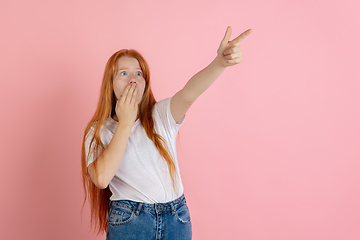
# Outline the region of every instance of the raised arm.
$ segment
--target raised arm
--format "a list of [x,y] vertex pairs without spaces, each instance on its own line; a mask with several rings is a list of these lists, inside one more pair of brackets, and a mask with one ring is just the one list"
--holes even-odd
[[249,29],[238,36],[238,37],[231,41],[229,41],[232,30],[231,27],[228,27],[224,37],[217,51],[217,55],[215,59],[205,68],[193,76],[186,84],[183,89],[179,91],[172,97],[170,105],[172,116],[177,123],[186,113],[189,108],[202,93],[211,86],[226,68],[226,67],[236,65],[242,61],[242,54],[240,44],[240,42],[253,31]]

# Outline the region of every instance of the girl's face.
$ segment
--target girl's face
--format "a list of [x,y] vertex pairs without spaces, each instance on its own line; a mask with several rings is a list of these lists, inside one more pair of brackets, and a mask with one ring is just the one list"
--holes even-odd
[[121,98],[127,86],[132,83],[136,83],[137,85],[136,92],[137,90],[137,102],[140,103],[143,95],[146,83],[143,74],[138,61],[138,59],[125,56],[118,59],[116,65],[117,73],[114,77],[113,83],[114,91],[115,95],[117,99]]

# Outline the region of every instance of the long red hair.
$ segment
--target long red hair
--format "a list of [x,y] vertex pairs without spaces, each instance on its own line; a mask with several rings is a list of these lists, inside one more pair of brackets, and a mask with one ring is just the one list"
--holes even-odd
[[[137,59],[141,68],[146,83],[142,100],[139,105],[139,119],[149,138],[151,139],[158,150],[167,163],[175,192],[177,192],[175,185],[177,175],[174,162],[165,139],[156,133],[154,127],[154,122],[152,118],[152,110],[156,102],[150,87],[150,77],[149,66],[141,54],[135,50],[122,49],[111,56],[106,65],[102,82],[98,104],[94,115],[86,127],[83,140],[81,156],[82,177],[85,194],[84,202],[82,208],[83,208],[88,196],[89,197],[91,210],[91,227],[95,226],[95,230],[99,234],[107,231],[107,224],[106,219],[110,209],[109,205],[111,194],[109,187],[102,189],[96,187],[87,173],[87,166],[89,155],[97,156],[104,150],[104,146],[101,141],[101,127],[108,118],[115,116],[116,99],[113,88],[113,80],[116,73],[116,64],[118,59],[124,56],[131,57]],[[95,130],[90,143],[90,148],[86,157],[85,148],[85,140],[91,128]],[[90,151],[91,147],[94,147],[94,151]],[[96,164],[94,164],[95,170],[96,173]]]

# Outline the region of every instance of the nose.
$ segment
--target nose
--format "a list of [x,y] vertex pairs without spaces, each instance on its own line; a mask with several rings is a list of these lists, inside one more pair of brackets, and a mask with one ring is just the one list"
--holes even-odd
[[135,74],[131,74],[130,77],[130,79],[129,84],[136,83],[137,85]]

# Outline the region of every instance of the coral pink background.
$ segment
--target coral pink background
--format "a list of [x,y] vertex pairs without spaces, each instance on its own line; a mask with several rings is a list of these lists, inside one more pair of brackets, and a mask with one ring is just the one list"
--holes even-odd
[[207,66],[214,58],[227,26],[233,26],[231,40],[249,28],[254,30],[242,43],[243,61],[238,65],[228,68],[188,111],[187,118],[180,132],[179,157],[182,178],[193,224],[193,239],[300,240],[360,240],[360,113],[359,22],[357,1],[291,1],[283,0],[155,1],[98,1],[90,0],[72,1],[18,1],[0,2],[0,40],[1,168],[0,229],[1,239],[77,239],[104,239],[105,235],[95,236],[89,231],[89,206],[80,214],[84,195],[80,175],[80,153],[84,128],[95,111],[105,64],[112,53],[123,48],[134,48],[141,52],[150,64],[153,91],[157,100],[172,96],[197,72]]

